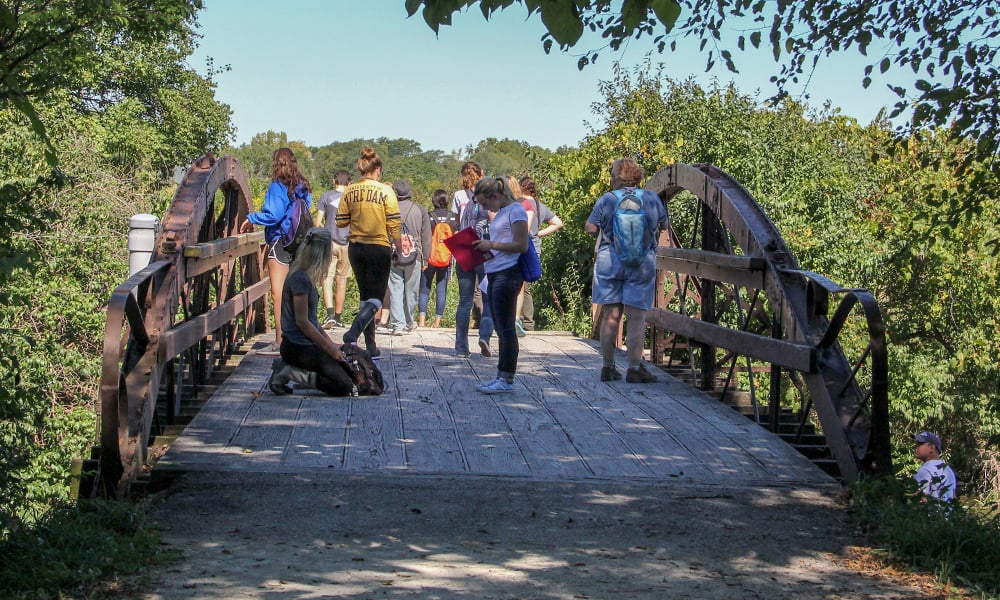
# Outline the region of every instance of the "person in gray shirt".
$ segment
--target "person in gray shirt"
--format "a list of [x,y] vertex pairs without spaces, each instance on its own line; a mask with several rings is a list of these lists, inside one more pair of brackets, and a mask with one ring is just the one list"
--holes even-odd
[[[341,320],[346,296],[347,281],[353,274],[348,257],[348,242],[350,227],[337,228],[336,217],[343,191],[350,182],[350,173],[345,170],[338,170],[334,176],[335,189],[323,193],[317,205],[317,214],[315,222],[317,226],[325,226],[330,231],[332,239],[331,243],[332,259],[326,276],[322,284],[327,315],[322,325],[325,330],[345,326]],[[336,279],[336,292],[334,295],[334,283]]]

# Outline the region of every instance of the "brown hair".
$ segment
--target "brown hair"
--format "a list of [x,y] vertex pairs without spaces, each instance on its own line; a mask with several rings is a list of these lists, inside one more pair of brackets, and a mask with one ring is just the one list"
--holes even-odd
[[290,189],[289,191],[302,181],[307,192],[312,192],[311,183],[303,176],[299,168],[294,152],[285,146],[275,151],[272,156],[272,180],[280,182]]
[[378,154],[372,147],[365,145],[361,151],[361,156],[357,162],[357,169],[362,176],[371,178],[375,171],[383,166],[382,161]]
[[444,189],[440,189],[440,188],[433,191],[432,196],[432,203],[435,209],[447,208],[450,199],[448,193]]
[[535,180],[529,176],[523,176],[519,182],[523,193],[534,198],[537,198],[537,188]]
[[334,181],[335,185],[340,186],[345,186],[350,184],[350,173],[347,171],[342,169],[337,171],[334,175]]
[[460,173],[462,177],[462,185],[463,189],[473,190],[478,181],[483,177],[484,173],[483,169],[476,163],[472,161],[468,161],[462,165]]
[[627,158],[622,158],[615,161],[611,168],[612,177],[616,175],[619,180],[624,186],[631,187],[638,187],[644,176],[644,171],[633,159]]

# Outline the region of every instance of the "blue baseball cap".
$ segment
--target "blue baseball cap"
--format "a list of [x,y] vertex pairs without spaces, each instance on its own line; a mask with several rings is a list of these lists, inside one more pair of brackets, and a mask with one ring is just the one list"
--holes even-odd
[[942,445],[940,437],[932,432],[926,431],[915,435],[914,440],[919,443],[931,443],[935,446],[939,453],[942,451]]

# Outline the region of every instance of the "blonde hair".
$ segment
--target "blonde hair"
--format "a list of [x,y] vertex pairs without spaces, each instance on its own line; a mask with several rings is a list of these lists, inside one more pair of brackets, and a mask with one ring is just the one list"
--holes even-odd
[[504,177],[505,181],[507,185],[511,191],[515,199],[523,197],[522,189],[517,179],[510,175]]
[[332,235],[326,227],[313,227],[308,231],[302,244],[298,249],[289,270],[289,274],[299,271],[306,271],[314,285],[320,285],[325,278],[332,259]]

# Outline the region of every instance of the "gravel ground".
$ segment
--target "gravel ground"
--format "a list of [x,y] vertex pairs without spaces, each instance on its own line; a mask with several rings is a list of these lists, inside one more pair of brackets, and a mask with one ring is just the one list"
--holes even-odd
[[896,599],[937,597],[933,592],[885,577],[859,573],[850,567],[851,548],[864,542],[851,528],[843,506],[835,500],[840,489],[687,487],[669,483],[545,482],[483,477],[423,477],[379,475],[190,473],[177,479],[155,504],[153,515],[164,529],[163,544],[184,551],[181,561],[158,568],[147,599],[214,598],[439,598],[443,599],[802,598]]

